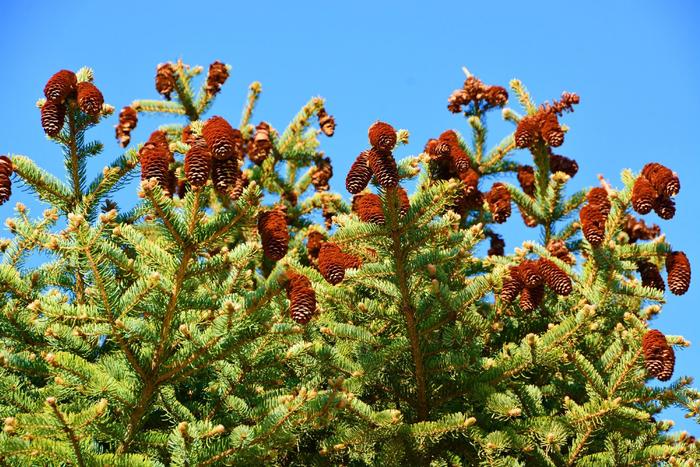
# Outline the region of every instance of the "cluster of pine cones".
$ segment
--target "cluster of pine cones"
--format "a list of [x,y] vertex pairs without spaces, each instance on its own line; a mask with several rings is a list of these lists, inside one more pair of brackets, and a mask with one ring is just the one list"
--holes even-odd
[[526,116],[521,119],[517,127],[514,137],[517,148],[531,148],[540,143],[543,143],[551,147],[557,147],[564,143],[564,132],[559,123],[558,118],[566,111],[573,111],[573,106],[579,103],[580,100],[578,95],[565,92],[559,101],[554,101],[551,105],[545,104],[537,109],[535,113]]
[[49,79],[44,88],[45,101],[41,108],[41,124],[46,134],[51,137],[57,137],[64,125],[67,108],[69,101],[75,101],[81,111],[93,117],[97,117],[101,112],[104,101],[103,95],[95,85],[87,81],[78,83],[75,73],[69,70],[60,70]]
[[448,98],[448,110],[454,113],[458,113],[462,112],[463,108],[466,115],[474,115],[495,107],[502,107],[507,103],[508,95],[506,89],[500,86],[490,85],[486,85],[477,78],[473,76],[469,76],[465,81],[463,87],[454,91]]
[[661,381],[668,381],[672,376],[675,364],[675,355],[672,347],[668,345],[667,340],[663,333],[657,330],[649,330],[644,335],[642,341],[642,346],[646,369],[649,376],[655,377]]
[[523,311],[533,311],[540,305],[544,297],[545,285],[559,295],[565,296],[570,294],[572,290],[572,283],[570,277],[551,260],[542,257],[537,260],[523,260],[519,265],[510,267],[508,277],[504,280],[500,295],[501,300],[509,304],[520,294],[520,306]]
[[648,163],[643,168],[641,174],[635,181],[632,192],[632,206],[634,210],[640,214],[647,214],[653,209],[660,218],[668,220],[674,217],[676,209],[675,203],[671,197],[677,195],[680,190],[680,182],[678,176],[668,168],[658,163]]
[[[689,288],[691,277],[691,269],[689,261],[685,253],[681,251],[672,251],[667,254],[665,258],[665,265],[667,273],[667,280],[670,291],[676,295],[682,295],[686,293]],[[661,291],[665,291],[665,285],[657,265],[647,260],[639,260],[637,264],[643,286],[651,287]]]

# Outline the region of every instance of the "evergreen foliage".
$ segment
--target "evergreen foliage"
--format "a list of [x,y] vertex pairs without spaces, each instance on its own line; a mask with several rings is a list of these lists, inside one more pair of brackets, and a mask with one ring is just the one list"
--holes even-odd
[[[630,210],[656,211],[663,220],[675,214],[672,197],[681,188],[677,175],[659,164],[646,166],[642,174],[624,171],[619,189],[601,179],[601,187],[566,195],[566,184],[578,169],[576,162],[551,152],[563,143],[567,129],[558,120],[578,102],[578,96],[565,92],[560,100],[537,106],[519,81],[510,82],[524,115],[507,107],[506,88],[486,85],[468,73],[465,85],[450,96],[448,110],[465,116],[470,139],[452,130],[427,143],[424,153],[395,161],[409,133],[378,121],[369,130],[370,149],[360,154],[347,180],[353,203],[327,191],[332,164],[319,149],[319,135],[332,136],[336,127],[321,98],[312,98],[281,132],[251,120],[262,86],[253,82],[237,128],[207,116],[231,69],[215,61],[195,93],[195,80],[204,70],[178,62],[158,65],[155,88],[164,99],[140,99],[121,111],[116,133],[119,144],[128,147],[140,114],[170,114],[176,122],[159,127],[147,142],[133,146],[88,182],[87,160],[102,155],[104,144],[88,140],[89,130],[114,112],[93,83],[93,70],[61,71],[47,83],[46,98],[39,101],[45,131],[65,156],[65,179],[45,171],[26,156],[10,155],[13,177],[50,207],[37,219],[20,203],[6,224],[13,236],[0,243],[4,255],[0,267],[0,413],[5,419],[0,441],[0,465],[509,465],[694,465],[700,455],[693,436],[669,433],[673,423],[654,419],[662,409],[674,405],[700,420],[700,394],[686,375],[658,387],[650,378],[671,379],[676,349],[689,345],[683,338],[647,329],[664,302],[664,267],[672,293],[684,294],[690,284],[690,264],[658,231],[629,216]],[[495,229],[511,215],[511,203],[541,236],[508,252]],[[158,173],[143,171],[135,207],[123,210],[109,198],[137,175],[140,163],[154,163]],[[487,141],[486,117],[497,109],[518,127],[493,147]],[[532,153],[532,166],[521,166],[512,159],[517,147]],[[521,187],[495,178],[506,172],[517,173]],[[1,184],[9,197],[9,164],[3,164]],[[477,255],[476,248],[490,238],[489,255]],[[416,179],[416,189],[409,197],[401,185]]]

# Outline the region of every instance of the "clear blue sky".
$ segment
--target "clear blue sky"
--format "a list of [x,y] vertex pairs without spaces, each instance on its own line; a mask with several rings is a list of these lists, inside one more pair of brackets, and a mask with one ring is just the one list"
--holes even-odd
[[[344,193],[343,178],[355,155],[366,146],[366,128],[378,118],[411,131],[411,144],[397,153],[398,157],[418,153],[427,139],[448,128],[467,129],[463,119],[446,112],[446,97],[465,79],[460,69],[463,64],[488,83],[506,85],[511,78],[519,77],[539,101],[558,97],[563,89],[580,93],[582,100],[575,113],[564,118],[571,129],[560,152],[577,160],[581,169],[570,185],[574,189],[596,184],[599,172],[619,187],[619,172],[627,166],[639,171],[645,162],[658,161],[679,172],[682,184],[674,220],[661,222],[653,213],[646,217],[660,224],[674,248],[685,250],[696,269],[696,280],[685,297],[670,296],[661,316],[652,324],[668,334],[682,334],[696,345],[677,354],[676,374],[700,375],[700,247],[698,243],[700,184],[699,114],[700,104],[700,5],[692,1],[563,1],[343,2],[198,2],[100,1],[24,2],[3,0],[0,18],[0,97],[4,105],[0,117],[0,153],[23,153],[61,174],[61,156],[44,137],[35,104],[48,77],[58,69],[91,66],[107,101],[119,109],[136,98],[156,97],[152,82],[156,63],[181,58],[188,63],[206,65],[217,58],[233,65],[232,75],[215,107],[215,112],[237,122],[249,82],[261,80],[264,91],[254,120],[265,119],[280,130],[311,95],[323,95],[338,123],[336,137],[323,140],[323,147],[333,160],[336,174],[331,187]],[[106,153],[92,165],[99,170],[121,152],[113,137],[114,117],[92,133],[106,144]],[[510,250],[526,238],[517,213],[501,231]],[[494,114],[489,121],[492,145],[513,128]],[[142,117],[133,141],[141,141],[162,120]],[[15,201],[27,199],[17,190],[11,201],[0,208],[1,219],[10,215]],[[671,412],[678,426],[699,433],[699,427]],[[118,199],[128,203],[136,191],[129,187]],[[518,160],[525,162],[528,154],[519,154]],[[39,215],[36,203],[27,203]]]

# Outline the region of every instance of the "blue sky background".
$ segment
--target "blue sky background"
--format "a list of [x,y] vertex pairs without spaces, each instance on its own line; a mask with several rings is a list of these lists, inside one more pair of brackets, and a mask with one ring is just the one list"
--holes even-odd
[[[253,121],[265,120],[281,130],[310,96],[323,95],[338,124],[335,138],[322,140],[322,146],[333,161],[336,175],[331,187],[347,196],[342,181],[356,154],[366,146],[366,129],[377,118],[411,131],[411,143],[396,152],[401,157],[420,152],[426,140],[449,128],[467,131],[466,121],[446,111],[446,97],[465,80],[460,67],[465,65],[488,84],[506,85],[513,76],[522,79],[538,102],[557,98],[564,89],[581,94],[581,104],[563,120],[571,129],[559,153],[575,158],[582,168],[570,184],[570,191],[597,183],[598,172],[620,187],[619,174],[624,167],[640,170],[645,162],[658,161],[679,172],[682,184],[674,220],[664,222],[652,214],[645,217],[660,224],[674,248],[686,251],[693,265],[700,265],[698,237],[700,154],[698,113],[700,94],[700,4],[689,0],[564,2],[560,1],[348,2],[196,2],[100,1],[24,2],[3,0],[0,18],[0,100],[0,153],[26,154],[59,175],[63,171],[60,151],[44,137],[35,105],[49,76],[60,68],[94,67],[96,84],[117,110],[137,98],[156,98],[153,82],[156,63],[181,58],[187,63],[207,65],[217,58],[234,66],[232,75],[212,110],[237,123],[250,81],[260,80],[264,90]],[[696,345],[677,354],[676,374],[700,375],[700,268],[696,280],[684,297],[671,296],[654,326],[669,334],[682,334]],[[91,165],[97,171],[121,153],[112,133],[116,115],[91,133],[106,144],[106,152]],[[505,235],[508,251],[537,232],[524,230],[518,213],[498,231]],[[493,146],[512,128],[495,113],[488,120]],[[140,142],[164,119],[141,117],[132,141]],[[17,190],[11,201],[0,208],[0,219],[9,216],[16,201],[23,200],[40,216],[40,207]],[[700,434],[699,426],[671,412],[679,427]],[[131,204],[136,190],[130,186],[116,200]],[[526,163],[529,154],[521,153],[517,160]]]

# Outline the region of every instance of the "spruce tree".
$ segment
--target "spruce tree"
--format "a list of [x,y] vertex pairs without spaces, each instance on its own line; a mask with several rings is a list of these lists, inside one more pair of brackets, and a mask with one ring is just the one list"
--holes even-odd
[[[89,130],[114,113],[93,81],[92,69],[62,70],[49,79],[39,104],[43,129],[64,153],[64,181],[19,154],[0,157],[0,203],[10,198],[13,178],[50,207],[37,219],[20,202],[7,225],[12,237],[2,241],[0,340],[0,411],[5,419],[0,441],[0,463],[7,465],[489,465],[694,465],[699,454],[693,436],[671,433],[672,423],[655,419],[663,409],[675,405],[697,420],[700,395],[685,375],[659,386],[673,377],[674,349],[689,345],[683,338],[648,329],[650,320],[660,312],[666,287],[679,296],[690,287],[690,266],[684,253],[674,249],[657,227],[636,218],[631,211],[672,219],[681,182],[676,174],[659,163],[647,163],[639,173],[624,170],[618,189],[602,178],[597,187],[570,194],[565,191],[578,163],[552,151],[564,143],[567,129],[559,120],[579,103],[574,93],[537,106],[519,81],[510,82],[523,114],[507,107],[509,92],[471,76],[448,98],[448,110],[465,116],[470,142],[457,130],[448,130],[428,141],[422,154],[395,160],[410,135],[381,121],[368,128],[368,143],[345,176],[350,202],[329,191],[332,163],[320,150],[319,135],[332,136],[336,127],[321,98],[312,98],[280,134],[267,122],[251,122],[261,85],[253,82],[237,128],[210,110],[230,74],[230,66],[213,62],[196,93],[193,87],[204,68],[169,62],[157,66],[155,86],[162,99],[138,99],[120,111],[115,137],[128,150],[88,183],[87,161],[106,151],[102,143],[88,140]],[[538,239],[509,250],[497,227],[512,216],[512,203]],[[131,132],[145,113],[169,114],[175,122],[155,128],[146,142],[131,143]],[[486,119],[499,111],[515,128],[493,147],[487,143]],[[111,198],[141,172],[135,207],[122,208]],[[532,154],[532,165],[514,162],[517,148]]]

